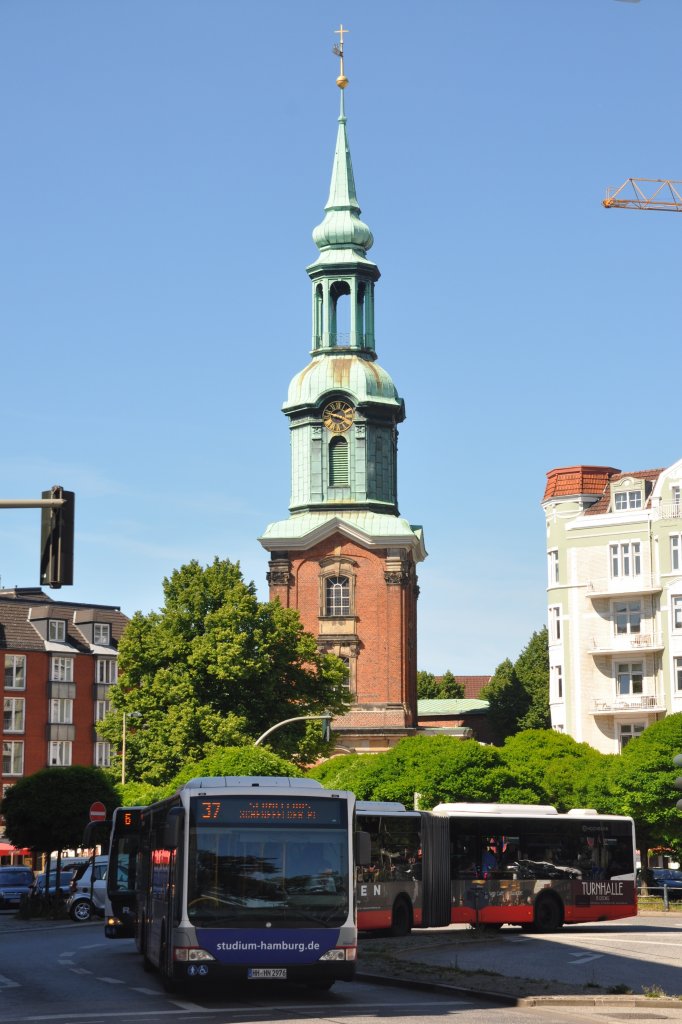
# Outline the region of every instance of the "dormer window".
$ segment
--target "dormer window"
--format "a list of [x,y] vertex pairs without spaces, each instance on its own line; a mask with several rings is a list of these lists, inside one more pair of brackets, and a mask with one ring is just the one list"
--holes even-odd
[[93,642],[95,645],[108,646],[110,645],[110,624],[106,623],[94,623],[93,628]]
[[615,511],[622,511],[642,508],[642,494],[641,490],[632,490],[628,491],[620,491],[615,493],[614,498]]
[[48,619],[48,641],[55,642],[63,643],[66,639],[66,620]]

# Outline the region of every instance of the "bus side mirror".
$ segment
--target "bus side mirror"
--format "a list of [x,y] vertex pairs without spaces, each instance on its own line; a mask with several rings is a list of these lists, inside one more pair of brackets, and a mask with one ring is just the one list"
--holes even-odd
[[175,849],[180,845],[181,835],[184,818],[184,810],[180,807],[174,807],[168,813],[163,834],[163,849]]
[[355,858],[357,866],[366,866],[370,865],[372,860],[371,853],[371,841],[370,834],[363,831],[359,831],[355,833]]

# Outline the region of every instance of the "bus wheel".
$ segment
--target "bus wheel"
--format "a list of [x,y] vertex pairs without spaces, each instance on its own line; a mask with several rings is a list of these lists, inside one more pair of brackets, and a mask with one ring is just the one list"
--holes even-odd
[[560,902],[554,896],[540,896],[536,902],[534,916],[533,928],[536,932],[545,933],[558,931],[563,926],[563,911]]
[[390,935],[398,937],[408,935],[411,930],[412,920],[411,909],[407,900],[403,898],[399,898],[394,904],[392,912],[392,922],[390,930]]

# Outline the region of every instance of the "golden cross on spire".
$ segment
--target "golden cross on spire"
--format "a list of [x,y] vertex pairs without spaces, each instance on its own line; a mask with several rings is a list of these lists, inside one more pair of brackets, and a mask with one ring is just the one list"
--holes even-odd
[[344,59],[343,55],[344,43],[344,35],[350,31],[344,28],[342,24],[340,24],[340,28],[335,30],[335,34],[339,34],[340,38],[339,44],[334,44],[333,51],[340,59],[340,73],[336,80],[336,84],[342,89],[346,87],[348,83],[344,70]]

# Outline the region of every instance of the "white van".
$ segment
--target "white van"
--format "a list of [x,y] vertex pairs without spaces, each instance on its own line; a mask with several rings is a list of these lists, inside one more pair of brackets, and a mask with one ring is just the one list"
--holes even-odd
[[108,856],[99,856],[90,860],[77,871],[70,884],[70,892],[67,906],[72,919],[81,922],[89,921],[94,914],[103,918],[104,912],[106,889],[106,877],[108,862]]

